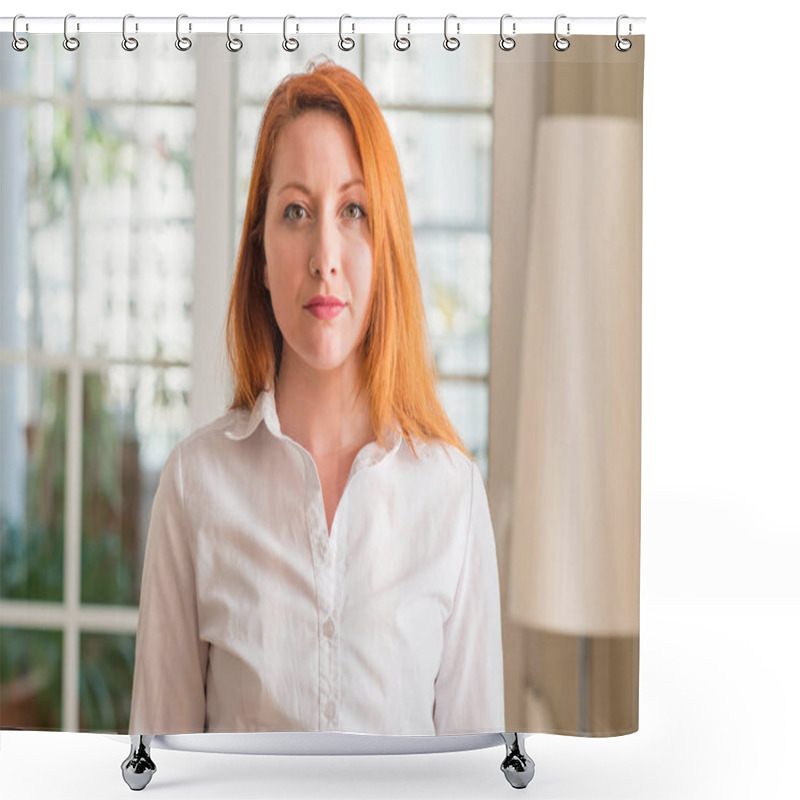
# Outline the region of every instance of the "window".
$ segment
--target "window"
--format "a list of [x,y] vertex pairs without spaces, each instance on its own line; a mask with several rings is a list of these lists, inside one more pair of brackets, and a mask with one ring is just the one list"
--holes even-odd
[[193,58],[179,58],[168,37],[152,39],[150,58],[124,58],[117,36],[91,35],[74,54],[63,52],[58,37],[32,37],[28,53],[15,54],[6,35],[2,41],[2,174],[2,327],[0,433],[2,444],[0,591],[0,682],[3,724],[74,730],[125,730],[127,722],[141,567],[150,509],[163,462],[173,445],[190,432],[188,406],[192,386],[191,371],[194,228],[192,191],[195,75]]

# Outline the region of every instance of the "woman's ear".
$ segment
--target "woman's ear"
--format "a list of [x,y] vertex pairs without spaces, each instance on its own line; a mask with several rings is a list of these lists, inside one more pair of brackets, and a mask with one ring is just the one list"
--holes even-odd
[[267,267],[266,262],[266,260],[264,264],[263,275],[263,279],[265,287],[268,292],[270,288],[269,285],[269,281]]

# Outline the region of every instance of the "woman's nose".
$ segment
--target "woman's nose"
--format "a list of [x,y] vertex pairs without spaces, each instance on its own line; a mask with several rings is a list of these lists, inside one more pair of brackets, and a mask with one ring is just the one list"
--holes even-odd
[[339,269],[341,256],[340,235],[335,220],[326,215],[322,215],[316,226],[309,267],[313,275],[319,274],[323,279],[337,273]]

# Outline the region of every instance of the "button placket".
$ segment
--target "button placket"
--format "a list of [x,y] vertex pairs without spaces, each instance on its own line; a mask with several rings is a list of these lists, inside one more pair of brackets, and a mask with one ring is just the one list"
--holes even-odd
[[337,642],[335,619],[336,585],[335,552],[332,561],[325,569],[325,592],[320,594],[320,603],[318,609],[320,631],[319,635],[320,663],[321,674],[320,679],[320,707],[325,730],[336,730],[338,721],[339,684]]
[[319,724],[321,730],[336,730],[338,726],[339,695],[338,644],[336,633],[336,605],[338,576],[337,561],[338,544],[336,531],[328,532],[321,486],[316,469],[310,455],[305,455],[305,473],[307,490],[306,497],[306,516],[316,580],[317,595],[319,666]]

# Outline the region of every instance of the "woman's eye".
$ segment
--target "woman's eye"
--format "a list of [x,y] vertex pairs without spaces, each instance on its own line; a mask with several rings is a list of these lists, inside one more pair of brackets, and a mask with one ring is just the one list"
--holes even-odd
[[351,203],[346,207],[345,212],[345,216],[351,219],[356,219],[361,218],[366,216],[366,212],[360,205],[355,203]]
[[290,220],[294,221],[298,221],[303,218],[305,214],[305,210],[300,206],[296,204],[290,204],[286,209],[284,213],[284,217]]

